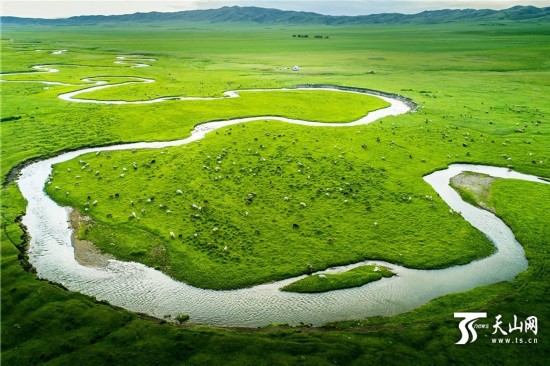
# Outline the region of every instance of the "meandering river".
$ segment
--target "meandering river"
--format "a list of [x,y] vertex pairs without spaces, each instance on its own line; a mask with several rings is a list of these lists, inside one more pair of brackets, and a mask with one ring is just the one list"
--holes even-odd
[[[376,94],[390,103],[390,107],[372,112],[360,119],[349,123],[322,123],[270,116],[263,116],[205,123],[196,127],[188,138],[176,141],[126,144],[97,148],[88,148],[33,163],[23,168],[17,183],[28,204],[23,221],[31,237],[29,255],[39,277],[63,284],[68,289],[86,294],[130,310],[162,318],[167,315],[189,314],[191,321],[224,326],[254,327],[277,323],[322,325],[329,322],[361,319],[376,315],[388,316],[405,312],[445,294],[471,289],[475,287],[512,279],[528,267],[523,249],[507,226],[493,214],[464,202],[449,185],[450,178],[464,171],[481,172],[495,177],[519,179],[549,184],[536,177],[522,174],[503,168],[476,165],[454,164],[444,169],[423,177],[450,207],[494,242],[498,251],[489,257],[464,265],[438,270],[415,270],[380,261],[368,261],[322,271],[327,273],[345,270],[365,264],[375,264],[390,267],[397,275],[359,287],[315,294],[283,293],[280,288],[305,276],[237,290],[217,291],[197,288],[174,280],[162,273],[139,263],[110,260],[105,268],[82,267],[75,259],[69,220],[69,208],[60,207],[45,194],[44,187],[54,164],[69,160],[90,152],[147,148],[161,148],[188,144],[203,138],[207,133],[228,125],[266,119],[324,128],[351,126],[370,123],[383,117],[405,113],[411,110],[412,104],[399,98]],[[94,101],[74,98],[81,93],[113,85],[96,85],[90,88],[60,95],[62,99],[70,101],[114,104],[129,103],[122,101]],[[230,91],[224,97],[238,97],[238,91]],[[43,66],[34,67],[42,71],[55,72]],[[369,92],[353,89],[340,92]],[[155,103],[176,98],[159,98]]]

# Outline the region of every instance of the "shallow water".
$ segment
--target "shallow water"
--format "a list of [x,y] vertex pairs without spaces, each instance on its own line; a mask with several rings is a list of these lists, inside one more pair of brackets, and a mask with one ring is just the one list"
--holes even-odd
[[29,253],[31,263],[37,270],[38,276],[62,284],[71,290],[80,292],[128,309],[161,318],[167,315],[190,314],[191,321],[226,326],[241,326],[254,327],[274,323],[297,324],[301,322],[321,325],[329,322],[358,319],[380,315],[387,316],[402,313],[443,295],[505,280],[510,280],[527,268],[527,261],[522,248],[509,228],[493,214],[469,205],[449,186],[449,178],[464,171],[476,171],[497,177],[521,179],[546,183],[538,178],[495,167],[458,164],[451,165],[448,169],[432,173],[424,178],[448,205],[491,239],[497,247],[497,252],[487,258],[464,265],[440,270],[416,270],[378,261],[368,261],[348,266],[333,268],[325,272],[343,271],[363,264],[376,264],[390,267],[397,275],[356,288],[313,294],[283,293],[280,288],[304,276],[238,290],[218,291],[196,288],[174,280],[158,271],[138,263],[111,260],[106,268],[93,268],[80,265],[74,258],[67,208],[60,207],[45,194],[43,189],[54,164],[72,159],[88,152],[145,148],[159,148],[183,145],[203,138],[206,133],[228,125],[268,119],[310,126],[343,127],[370,123],[382,117],[409,112],[410,107],[401,101],[387,97],[382,97],[391,103],[390,107],[370,113],[357,121],[346,124],[321,123],[267,116],[212,122],[197,126],[189,138],[177,141],[127,144],[98,148],[87,148],[31,164],[22,170],[17,183],[28,202],[27,212],[23,220],[31,237]]

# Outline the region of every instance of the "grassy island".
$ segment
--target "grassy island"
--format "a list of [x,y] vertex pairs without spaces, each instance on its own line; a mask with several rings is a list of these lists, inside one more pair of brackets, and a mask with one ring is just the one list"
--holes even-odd
[[280,289],[284,291],[306,293],[313,293],[330,291],[361,286],[371,282],[377,281],[385,277],[390,277],[394,275],[392,271],[386,267],[371,265],[365,265],[341,273],[329,274],[319,274],[311,275],[290,284]]

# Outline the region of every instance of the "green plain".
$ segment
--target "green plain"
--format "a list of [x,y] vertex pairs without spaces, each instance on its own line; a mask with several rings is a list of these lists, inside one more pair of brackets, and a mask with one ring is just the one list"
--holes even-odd
[[[78,162],[65,162],[48,189],[54,198],[84,210],[88,197],[99,202],[89,211],[97,225],[85,235],[95,236],[100,247],[105,233],[114,233],[131,241],[142,232],[189,260],[204,264],[202,272],[182,274],[182,278],[204,287],[234,288],[306,272],[309,263],[316,269],[374,258],[421,268],[445,267],[491,254],[490,242],[447,208],[421,177],[456,161],[512,167],[526,173],[550,178],[549,94],[549,24],[507,23],[500,25],[371,26],[298,29],[187,29],[175,24],[167,28],[2,28],[2,72],[28,71],[33,64],[63,65],[58,73],[3,76],[5,80],[44,80],[80,83],[81,78],[96,77],[122,82],[130,76],[156,79],[155,83],[114,87],[85,97],[139,100],[173,95],[220,96],[225,90],[290,87],[310,82],[371,88],[405,95],[422,106],[416,113],[387,118],[368,126],[336,129],[295,126],[269,120],[224,128],[198,143],[165,151],[112,152],[107,170],[106,155],[81,157],[96,169],[79,175],[88,185],[73,186]],[[548,187],[532,183],[497,181],[491,189],[492,203],[525,248],[530,267],[518,279],[442,297],[411,312],[390,318],[374,318],[320,328],[274,326],[259,330],[234,330],[188,324],[164,324],[106,305],[39,280],[20,266],[25,239],[17,220],[26,206],[13,182],[2,189],[2,360],[7,364],[218,364],[363,364],[367,363],[420,364],[484,364],[491,362],[543,364],[548,355],[548,283]],[[13,166],[30,159],[54,155],[60,151],[122,142],[184,139],[195,125],[212,120],[265,114],[256,103],[279,115],[330,121],[346,109],[344,98],[323,106],[326,93],[243,93],[243,98],[214,102],[169,102],[150,105],[97,105],[63,102],[56,95],[83,87],[2,82],[2,117],[22,117],[0,122],[3,182]],[[497,348],[482,341],[460,347],[454,344],[460,337],[454,311],[487,311],[490,316],[539,316],[539,344]],[[196,248],[187,241],[190,204],[206,200],[216,202],[206,225],[198,227],[216,248]],[[230,179],[212,181],[217,175],[201,167],[225,150],[229,153],[220,166],[233,178],[232,163],[258,171],[254,178],[243,174],[239,185]],[[130,220],[131,200],[146,199],[152,194],[172,211],[149,210],[152,219]],[[287,252],[271,244],[268,228],[285,227],[297,256],[287,265]],[[145,69],[111,64],[119,54],[142,53],[158,59]],[[248,231],[244,248],[223,243],[237,233],[229,219]],[[116,253],[123,258],[147,257],[147,249],[127,246]],[[248,277],[245,265],[233,258],[274,267]],[[209,279],[216,268],[233,268],[240,278]],[[346,183],[357,184],[357,202],[339,193]],[[304,32],[329,34],[330,39],[295,39],[290,35]],[[363,97],[358,96],[347,114],[351,120],[362,112]],[[298,172],[297,160],[311,169],[313,181],[306,186],[306,175]],[[284,209],[286,194],[294,205],[305,199],[307,209]],[[277,212],[287,213],[275,222],[255,217],[256,209],[271,218]],[[121,184],[127,177],[151,186],[138,194],[138,185]],[[92,178],[100,162],[105,166],[103,181]],[[70,50],[62,56],[36,50]],[[267,98],[276,94],[283,99],[271,106]],[[182,235],[182,240],[168,238],[170,230]],[[252,191],[257,195],[249,206],[245,201]],[[262,190],[271,179],[274,192]],[[128,168],[128,176],[120,178],[122,166]],[[142,163],[158,160],[149,170]],[[317,196],[319,187],[332,195]],[[107,196],[119,193],[118,204]],[[352,207],[341,211],[346,198]],[[189,190],[180,198],[176,189]],[[299,73],[287,69],[300,64]],[[286,176],[274,174],[279,166]],[[291,101],[301,98],[295,110]],[[57,193],[49,188],[64,185]],[[355,242],[364,237],[366,246]],[[347,95],[333,92],[336,99]],[[331,256],[331,245],[339,250]],[[37,46],[19,42],[38,42]]]

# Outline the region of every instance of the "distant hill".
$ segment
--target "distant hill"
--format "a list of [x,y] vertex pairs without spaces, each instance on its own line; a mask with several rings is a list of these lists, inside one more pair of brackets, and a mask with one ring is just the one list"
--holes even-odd
[[6,16],[0,18],[2,25],[88,25],[134,23],[185,22],[220,23],[243,23],[263,25],[276,24],[301,25],[354,25],[377,24],[433,24],[463,22],[540,21],[546,22],[550,21],[550,7],[540,8],[532,6],[517,6],[503,10],[480,10],[470,9],[426,11],[416,14],[409,14],[389,13],[358,16],[331,16],[308,12],[287,11],[255,7],[243,7],[233,6],[207,10],[196,10],[166,13],[154,12],[107,16],[79,16],[61,19],[22,18]]

